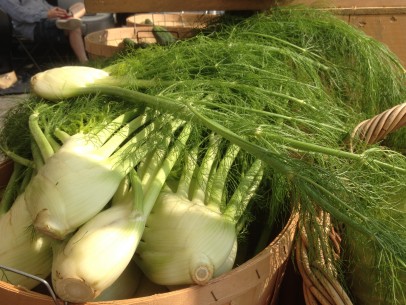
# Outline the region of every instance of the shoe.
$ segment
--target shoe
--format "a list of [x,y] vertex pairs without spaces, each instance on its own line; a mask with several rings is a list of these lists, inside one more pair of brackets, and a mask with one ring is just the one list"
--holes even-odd
[[56,20],[56,24],[57,28],[64,30],[69,30],[69,31],[77,29],[81,27],[82,25],[82,21],[78,18],[77,18],[71,17],[73,18],[61,19]]
[[31,89],[29,81],[25,81],[21,79],[19,79],[10,87],[6,89],[0,89],[0,96],[12,95],[25,94],[29,94]]
[[68,11],[69,15],[75,18],[79,18],[83,17],[86,13],[86,11],[84,3],[80,2],[79,2],[77,3],[76,3],[71,6],[70,6]]
[[13,71],[6,73],[0,75],[0,89],[6,89],[12,87],[17,81],[18,80],[15,72]]

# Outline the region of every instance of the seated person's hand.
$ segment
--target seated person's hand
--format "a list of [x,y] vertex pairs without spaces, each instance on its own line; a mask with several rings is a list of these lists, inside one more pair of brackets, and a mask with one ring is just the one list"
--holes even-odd
[[52,7],[48,12],[48,19],[66,18],[70,16],[66,10],[59,7]]

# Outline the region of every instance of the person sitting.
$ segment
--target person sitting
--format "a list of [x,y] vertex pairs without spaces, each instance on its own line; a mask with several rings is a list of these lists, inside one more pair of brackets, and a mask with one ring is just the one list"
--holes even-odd
[[1,0],[0,5],[0,9],[7,13],[11,18],[14,29],[18,34],[27,39],[35,42],[56,43],[63,43],[68,42],[80,63],[86,63],[88,60],[84,44],[81,26],[82,23],[80,19],[85,13],[85,8],[83,3],[79,2],[73,5],[67,10],[50,4],[45,0]]

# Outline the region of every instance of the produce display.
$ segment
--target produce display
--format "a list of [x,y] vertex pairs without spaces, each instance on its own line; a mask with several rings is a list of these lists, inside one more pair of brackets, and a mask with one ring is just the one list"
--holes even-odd
[[[145,276],[154,284],[174,289],[188,285],[202,285],[235,267],[241,241],[252,236],[248,232],[253,224],[261,225],[256,243],[257,252],[269,244],[273,227],[287,214],[296,212],[303,218],[316,217],[321,209],[331,216],[331,222],[342,233],[345,258],[337,260],[328,241],[319,247],[324,257],[333,263],[343,286],[356,304],[405,304],[406,241],[405,237],[406,183],[405,131],[400,129],[380,143],[368,144],[357,138],[350,139],[352,131],[359,122],[403,102],[406,96],[405,71],[396,56],[380,43],[326,12],[301,8],[276,9],[243,17],[227,14],[192,38],[139,47],[129,45],[115,57],[87,66],[66,66],[41,72],[31,78],[32,94],[28,100],[8,113],[1,131],[0,146],[4,154],[14,161],[14,171],[0,202],[0,231],[4,237],[0,246],[0,264],[46,278],[51,276],[53,289],[61,300],[77,303],[93,301],[107,294],[109,299],[133,298],[138,280],[125,281],[133,286],[127,289],[117,283],[132,267],[135,279]],[[32,289],[36,284],[19,275],[7,276],[0,279]],[[364,298],[358,283],[373,269],[375,280],[360,287],[374,294],[370,300]],[[322,236],[323,224],[315,222],[309,242]]]

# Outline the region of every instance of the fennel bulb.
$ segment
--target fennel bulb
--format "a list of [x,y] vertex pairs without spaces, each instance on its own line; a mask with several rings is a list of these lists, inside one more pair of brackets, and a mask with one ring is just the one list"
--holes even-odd
[[[151,122],[152,113],[147,113],[138,114],[132,110],[118,117],[99,131],[79,132],[71,136],[57,129],[56,134],[63,143],[57,151],[49,153],[45,152],[44,165],[39,168],[37,174],[32,178],[25,191],[25,199],[33,220],[34,227],[39,231],[52,237],[61,240],[103,209],[112,197],[121,181],[134,165],[141,161],[151,147],[163,137],[170,136],[169,131],[174,123],[168,118],[161,117]],[[30,118],[32,133],[40,148],[50,145],[37,124],[39,113],[33,113]],[[170,121],[166,131],[161,131],[166,121]],[[150,134],[156,132],[154,136]],[[147,141],[151,141],[148,145]]]
[[141,271],[138,267],[134,261],[130,261],[130,262],[126,268],[114,283],[111,285],[98,296],[94,300],[94,302],[109,301],[128,299],[133,298],[138,290],[143,276]]
[[40,168],[37,173],[31,180],[26,189],[25,196],[27,203],[27,207],[33,217],[34,225],[36,229],[57,239],[62,239],[102,209],[111,198],[123,177],[123,173],[114,169],[107,159],[103,159],[95,153],[89,152],[92,147],[96,150],[93,142],[88,142],[82,137],[74,136],[60,150],[47,160],[46,165]]
[[[45,236],[33,232],[31,216],[27,210],[24,195],[19,195],[15,200],[9,211],[1,215],[0,222],[0,231],[2,235],[0,246],[0,265],[12,268],[44,279],[51,273],[52,255],[51,240]],[[32,289],[40,283],[31,278],[12,272],[5,271],[0,268],[1,280],[16,285],[21,286],[27,289]]]
[[[217,212],[209,210],[203,205],[178,196],[171,191],[166,189],[161,194],[148,218],[142,241],[137,250],[135,259],[143,271],[152,281],[160,285],[205,284],[212,278],[218,275],[217,269],[228,259],[231,253],[237,239],[237,234],[234,222]],[[222,270],[224,272],[231,270],[233,264]]]
[[52,267],[52,281],[55,292],[61,299],[69,302],[80,303],[92,300],[116,281],[128,265],[138,244],[145,222],[145,217],[138,211],[131,210],[131,205],[117,205],[99,213],[80,228],[65,244],[55,251]]
[[[212,136],[209,146],[199,167],[196,167],[197,155],[197,149],[192,149],[183,168],[182,175],[177,185],[172,187],[166,186],[161,192],[147,220],[146,227],[139,246],[136,251],[135,260],[147,277],[157,284],[170,286],[175,285],[196,284],[203,285],[213,278],[232,269],[237,251],[237,222],[244,211],[249,201],[254,195],[262,176],[262,167],[260,161],[255,161],[249,169],[240,173],[238,186],[232,187],[234,180],[229,172],[239,151],[236,146],[230,145],[222,156],[220,152],[220,140]],[[235,192],[229,197],[225,194],[229,187]]]
[[109,73],[103,70],[84,66],[65,66],[47,70],[36,74],[31,79],[31,89],[36,94],[50,100],[56,100],[75,96],[78,89],[86,87],[96,83],[102,83],[109,79]]
[[190,132],[190,126],[184,126],[176,138],[165,153],[158,148],[152,152],[148,159],[149,161],[144,176],[148,176],[148,184],[143,184],[134,169],[128,173],[130,184],[127,184],[127,179],[123,180],[117,188],[117,192],[113,198],[111,207],[99,213],[84,224],[61,246],[55,250],[52,268],[52,281],[55,292],[63,300],[76,303],[87,302],[95,299],[113,284],[125,270],[130,262],[140,241],[148,215],[166,179],[188,139]]

